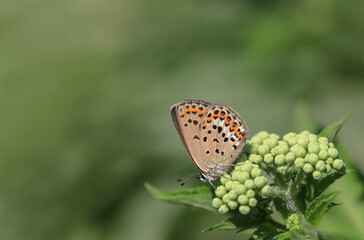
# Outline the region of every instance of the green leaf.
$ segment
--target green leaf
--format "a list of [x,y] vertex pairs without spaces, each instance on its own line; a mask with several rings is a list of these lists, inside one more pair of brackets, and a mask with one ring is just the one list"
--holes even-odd
[[316,197],[323,193],[326,189],[338,179],[345,175],[346,172],[344,171],[340,171],[330,174],[321,180],[315,185],[314,191],[314,197]]
[[286,200],[285,202],[282,198],[278,197],[273,199],[274,205],[276,209],[281,215],[284,219],[287,219],[290,214],[289,210],[287,209],[287,205]]
[[239,214],[212,226],[208,227],[201,232],[213,231],[226,230],[233,230],[242,231],[253,228],[256,228],[263,223],[263,220],[256,220],[252,219],[249,215],[241,215]]
[[320,132],[318,136],[321,137],[327,137],[329,141],[329,142],[333,142],[334,139],[339,131],[350,115],[351,113],[351,111],[350,111],[340,120],[328,126]]
[[211,189],[207,187],[201,187],[190,189],[181,189],[177,191],[170,192],[162,191],[148,183],[144,183],[145,187],[151,195],[160,200],[171,203],[180,204],[203,209],[215,212],[217,212],[215,208],[212,207],[212,203],[213,195]]
[[327,211],[329,206],[341,192],[337,191],[335,192],[330,193],[326,194],[323,194],[314,199],[308,207],[308,208],[305,215],[307,219],[312,225],[316,229],[318,225]]
[[[274,237],[283,233],[287,230],[285,229],[281,229],[281,228],[274,225],[264,224],[261,226],[259,226],[257,230],[253,233],[249,239],[250,240],[270,240],[274,238]],[[284,227],[283,225],[282,227]]]

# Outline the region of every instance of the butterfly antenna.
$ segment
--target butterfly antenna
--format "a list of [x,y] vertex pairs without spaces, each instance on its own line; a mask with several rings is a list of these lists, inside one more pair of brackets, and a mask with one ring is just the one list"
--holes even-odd
[[191,174],[190,174],[177,180],[177,182],[183,181],[180,185],[181,188],[192,176],[200,174],[201,173],[193,173]]

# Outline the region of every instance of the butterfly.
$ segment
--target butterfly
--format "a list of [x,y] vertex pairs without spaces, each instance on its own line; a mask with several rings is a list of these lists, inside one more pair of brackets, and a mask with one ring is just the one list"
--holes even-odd
[[207,181],[215,188],[212,182],[218,178],[224,176],[237,157],[238,157],[246,141],[246,130],[244,120],[234,110],[229,107],[224,105],[214,104],[199,100],[185,100],[173,105],[170,110],[172,119],[179,136],[191,159],[201,171],[200,173],[193,173],[177,181],[188,179],[179,186],[183,186],[192,175],[199,175],[198,179],[203,182]]

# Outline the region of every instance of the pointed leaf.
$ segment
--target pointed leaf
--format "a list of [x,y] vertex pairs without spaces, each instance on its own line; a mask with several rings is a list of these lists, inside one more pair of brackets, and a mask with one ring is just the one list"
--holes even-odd
[[216,212],[216,209],[212,207],[212,203],[213,195],[211,189],[207,187],[201,187],[189,189],[181,189],[177,191],[170,192],[162,191],[153,186],[146,182],[144,185],[151,195],[158,199],[163,201],[172,203],[185,205],[203,209]]
[[314,199],[308,207],[308,208],[305,215],[307,219],[312,225],[316,229],[318,225],[327,211],[329,206],[341,192],[337,191],[335,192],[330,193],[326,194],[323,194]]
[[319,137],[327,137],[329,141],[329,142],[333,142],[333,141],[340,129],[346,121],[350,115],[351,113],[351,111],[350,111],[340,120],[328,126],[319,133]]
[[333,173],[326,176],[326,177],[319,181],[315,187],[314,197],[316,197],[323,193],[326,189],[338,179],[345,175],[346,172],[344,171],[340,171]]
[[241,215],[239,214],[212,226],[205,229],[201,232],[211,231],[228,230],[233,230],[242,231],[253,228],[256,228],[264,222],[261,220],[258,221],[253,219],[248,215]]

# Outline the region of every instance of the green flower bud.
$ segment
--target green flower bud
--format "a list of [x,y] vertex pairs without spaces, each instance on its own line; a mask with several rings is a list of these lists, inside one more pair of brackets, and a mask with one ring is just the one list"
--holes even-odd
[[269,133],[265,131],[262,131],[258,133],[257,136],[258,136],[262,139],[265,139],[269,137]]
[[228,203],[228,207],[232,210],[234,210],[238,207],[238,203],[235,201],[229,201]]
[[231,174],[231,179],[235,181],[236,180],[238,180],[238,175],[241,173],[237,171],[232,171]]
[[249,200],[247,196],[245,195],[240,195],[237,200],[239,204],[243,205],[247,205]]
[[329,157],[333,158],[333,159],[337,158],[338,154],[338,150],[335,148],[330,148],[329,147],[328,152]]
[[269,153],[265,155],[264,158],[264,162],[268,164],[271,164],[273,162],[274,158],[272,154]]
[[263,143],[263,141],[259,136],[255,135],[255,136],[251,138],[251,142],[256,144],[260,144],[259,145]]
[[225,187],[227,191],[230,191],[232,188],[232,181],[230,180],[226,182]]
[[273,148],[272,148],[270,152],[273,156],[279,155],[278,154],[278,146],[277,146]]
[[232,184],[232,189],[235,189],[236,188],[240,185],[242,185],[238,182],[240,181],[233,181]]
[[316,170],[312,172],[314,173],[312,175],[315,180],[317,180],[321,179],[322,175],[322,173],[320,171]]
[[258,147],[259,145],[255,143],[252,143],[250,147],[249,152],[251,154],[258,154]]
[[330,143],[328,144],[330,148],[334,148],[334,144],[332,143]]
[[286,228],[290,230],[290,229],[300,231],[301,228],[299,224],[300,220],[299,222],[299,216],[296,214],[292,214],[288,217],[287,221],[288,219],[287,223]]
[[[252,153],[249,157],[249,160],[254,163],[259,164],[263,161],[263,157],[259,155],[253,154]],[[264,146],[263,144],[262,146]]]
[[310,142],[308,145],[308,152],[313,153],[317,153],[315,154],[319,153],[320,150],[319,145],[317,142]]
[[311,164],[307,163],[305,163],[303,167],[303,171],[306,173],[311,173],[313,170],[313,166]]
[[326,167],[325,172],[327,173],[331,172],[332,168],[329,164],[326,164],[325,167]]
[[300,134],[300,135],[304,135],[308,137],[310,133],[309,131],[305,130],[306,131],[302,131]]
[[297,139],[297,144],[305,148],[305,146],[306,148],[309,142],[309,140],[307,136],[299,136]]
[[220,180],[221,184],[225,185],[231,178],[230,175],[225,174],[224,176],[220,178]]
[[[253,168],[253,166],[250,162],[246,162],[242,165],[241,170],[242,168],[242,172],[246,172],[250,173]],[[251,154],[249,158],[253,155],[255,156],[259,156],[260,155],[252,154]]]
[[291,147],[291,151],[298,157],[305,157],[306,153],[306,151],[303,147],[298,145],[295,145]]
[[261,169],[257,168],[253,168],[251,172],[251,177],[253,178],[257,178],[255,177],[261,176],[262,172]]
[[290,149],[287,143],[283,141],[279,141],[277,148],[277,153],[280,154],[284,154],[284,155],[288,153]]
[[235,190],[238,195],[242,195],[242,194],[246,193],[247,190],[245,186],[241,184],[235,188]]
[[267,185],[265,186],[261,189],[261,194],[265,196],[270,196],[271,192],[271,187]]
[[329,148],[328,144],[324,144],[320,143],[319,146],[320,149],[322,150],[326,150],[326,152]]
[[249,203],[248,203],[250,207],[255,207],[257,204],[257,200],[254,198],[250,198],[249,201]]
[[317,142],[317,135],[313,134],[309,134],[308,138],[309,136],[309,141],[312,142]]
[[240,206],[239,208],[239,212],[244,215],[245,215],[249,214],[250,210],[250,207],[248,206]]
[[[243,164],[239,163],[238,163],[234,166],[234,170],[238,172],[241,172],[241,165]],[[245,155],[244,154],[244,156],[245,156]]]
[[320,137],[319,139],[318,137],[318,142],[321,144],[326,144],[327,146],[328,142],[328,138],[326,137]]
[[278,139],[274,138],[269,138],[265,140],[265,144],[269,146],[269,148],[272,148],[278,145]]
[[318,155],[319,157],[319,159],[326,160],[328,157],[328,152],[325,150],[321,150]]
[[246,180],[244,184],[247,189],[253,189],[255,186],[254,181],[251,179],[247,179],[249,180]]
[[287,170],[287,166],[278,166],[280,167],[276,167],[278,168],[276,169],[278,173],[285,174],[286,174]]
[[283,136],[283,140],[287,142],[290,141],[288,140],[294,137],[296,137],[296,133],[290,132],[291,133],[287,133],[287,134]]
[[306,161],[302,158],[297,158],[294,163],[296,167],[302,168],[304,166],[305,162]]
[[279,165],[283,165],[285,164],[285,160],[286,160],[284,155],[282,154],[280,154],[276,156],[274,161],[276,165],[281,166]]
[[288,174],[292,174],[294,172],[294,168],[291,166],[287,168],[287,172]]
[[225,204],[224,204],[220,206],[218,210],[218,212],[222,214],[226,214],[229,210],[228,206]]
[[325,162],[321,160],[316,163],[315,168],[319,171],[324,171],[326,168]]
[[236,200],[238,196],[235,190],[231,190],[228,194],[229,200]]
[[260,177],[256,177],[254,180],[254,184],[255,182],[256,187],[261,188],[267,184],[267,179],[263,176],[258,176]]
[[293,137],[291,138],[287,141],[289,145],[289,146],[293,146],[293,145],[297,144],[298,137],[297,139],[297,137]]
[[305,161],[310,163],[311,165],[315,165],[319,159],[318,155],[313,153],[310,153],[306,155]]
[[292,152],[290,152],[286,154],[285,159],[286,157],[286,162],[288,163],[292,163],[296,158],[295,154]]
[[258,153],[262,156],[263,156],[271,151],[270,150],[270,149],[268,145],[264,144],[262,146],[261,144],[258,148]]
[[222,201],[227,204],[228,203],[230,199],[229,198],[229,194],[228,193],[226,194],[222,197]]
[[240,183],[244,183],[246,180],[250,179],[250,176],[248,172],[243,172],[239,175],[239,179],[238,179]]
[[333,158],[329,158],[331,157],[327,158],[325,162],[327,162],[325,163],[331,165],[333,162]]
[[335,159],[333,162],[332,166],[337,170],[343,169],[342,168],[344,165],[342,160],[340,159]]
[[215,208],[219,208],[222,204],[222,200],[218,198],[214,198],[212,202],[212,206]]
[[250,189],[246,192],[245,196],[249,198],[253,198],[255,196],[255,192],[251,189]]
[[270,134],[270,138],[273,139],[279,140],[280,139],[279,135],[272,133],[274,134]]
[[226,188],[225,187],[221,185],[220,187],[219,185],[215,191],[215,195],[220,198],[222,198],[227,192]]

